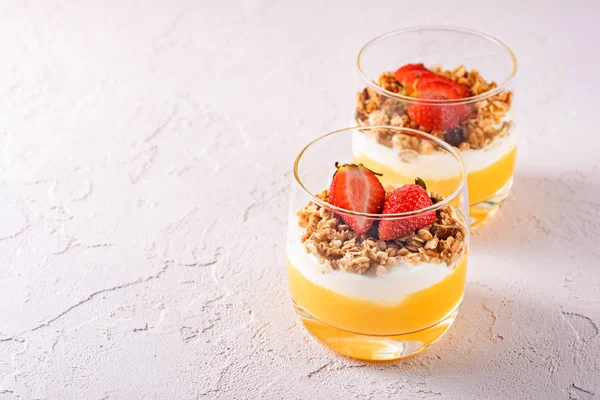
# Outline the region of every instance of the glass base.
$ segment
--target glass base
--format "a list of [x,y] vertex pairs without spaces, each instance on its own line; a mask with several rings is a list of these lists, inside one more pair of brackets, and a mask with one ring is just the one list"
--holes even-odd
[[318,320],[293,301],[296,312],[309,332],[320,342],[332,350],[346,357],[369,361],[392,361],[415,355],[431,346],[439,340],[450,327],[458,314],[459,305],[445,318],[431,327],[411,333],[396,335],[365,335],[346,331],[333,327]]
[[470,219],[470,226],[473,231],[484,226],[490,222],[498,212],[507,198],[510,192],[513,182],[512,177],[507,184],[491,196],[488,200],[475,204],[471,204],[469,209]]

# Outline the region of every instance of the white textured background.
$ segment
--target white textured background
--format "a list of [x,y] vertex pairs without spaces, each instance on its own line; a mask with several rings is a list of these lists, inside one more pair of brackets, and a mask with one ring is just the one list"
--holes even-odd
[[[600,163],[598,43],[600,6],[596,1],[552,2],[503,1],[441,2],[305,2],[301,5],[272,0],[223,3],[215,1],[2,1],[0,3],[0,400],[25,399],[381,399],[600,399]],[[285,272],[284,235],[292,158],[305,142],[328,130],[345,127],[358,83],[353,64],[360,46],[374,35],[395,28],[427,23],[443,23],[485,30],[510,44],[519,58],[517,126],[521,139],[514,192],[499,219],[472,240],[471,275],[461,316],[445,338],[435,348],[419,357],[389,365],[369,365],[337,357],[316,343],[298,323],[288,297]]]

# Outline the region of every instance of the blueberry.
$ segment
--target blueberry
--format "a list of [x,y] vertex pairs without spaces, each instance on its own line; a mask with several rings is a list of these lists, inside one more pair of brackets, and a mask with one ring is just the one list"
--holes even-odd
[[450,144],[457,147],[463,142],[466,140],[464,135],[464,131],[462,128],[458,127],[457,128],[453,128],[447,131],[444,136],[444,140]]

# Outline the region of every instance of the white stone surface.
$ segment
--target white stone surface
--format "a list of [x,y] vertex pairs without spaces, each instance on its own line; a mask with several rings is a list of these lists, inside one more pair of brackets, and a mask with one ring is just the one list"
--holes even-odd
[[[600,399],[600,144],[598,127],[600,81],[598,45],[600,5],[596,2],[392,2],[283,2],[274,0],[235,2],[183,1],[20,1],[0,2],[0,392],[0,399],[370,399]],[[298,323],[288,299],[284,266],[285,227],[292,158],[304,143],[320,134],[346,124],[357,84],[353,61],[360,46],[374,35],[397,27],[440,22],[484,30],[511,44],[519,58],[516,119],[521,138],[514,191],[500,218],[473,239],[470,276],[462,314],[448,335],[434,348],[419,357],[389,365],[371,365],[340,358],[317,344]]]

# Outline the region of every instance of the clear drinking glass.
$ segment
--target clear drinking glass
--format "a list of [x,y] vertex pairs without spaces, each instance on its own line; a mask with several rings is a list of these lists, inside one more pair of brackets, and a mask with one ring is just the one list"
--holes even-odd
[[[463,29],[443,27],[417,27],[393,31],[372,39],[359,52],[357,62],[360,83],[352,125],[388,125],[408,127],[430,133],[456,147],[464,161],[468,174],[470,212],[472,228],[482,226],[496,214],[508,196],[513,178],[516,155],[517,139],[513,117],[513,78],[516,72],[516,57],[504,43],[488,35]],[[361,140],[355,144],[358,160],[366,166],[380,170],[381,159],[393,156],[402,137],[374,136],[372,141]],[[454,99],[437,96],[424,97],[435,88],[435,83],[427,82],[418,71],[399,75],[394,72],[406,64],[422,64],[431,71],[467,87],[471,90]],[[423,155],[431,154],[431,147],[411,149]],[[381,171],[391,179],[396,172],[394,168]],[[405,78],[403,86],[398,77]]]
[[[295,161],[287,244],[287,266],[290,290],[297,313],[310,333],[323,344],[343,355],[364,360],[393,360],[417,353],[431,345],[442,336],[454,321],[464,293],[469,243],[468,198],[465,166],[454,148],[431,135],[407,128],[384,126],[347,128],[327,134],[310,143],[300,152]],[[416,178],[423,179],[434,205],[414,211],[395,214],[371,214],[349,211],[329,204],[327,190],[330,186],[337,164],[352,163],[356,158],[353,141],[383,134],[402,134],[407,138],[404,158],[390,160],[396,172],[388,177],[385,172],[379,177],[388,195],[395,188],[414,183]],[[378,230],[382,224],[398,223],[411,227],[407,236],[386,241],[378,239]],[[357,234],[345,222],[348,217],[374,222],[367,233]],[[412,150],[412,142],[435,149],[435,158],[423,156]],[[376,167],[389,171],[388,159],[381,157]],[[424,225],[422,218],[431,217]]]

